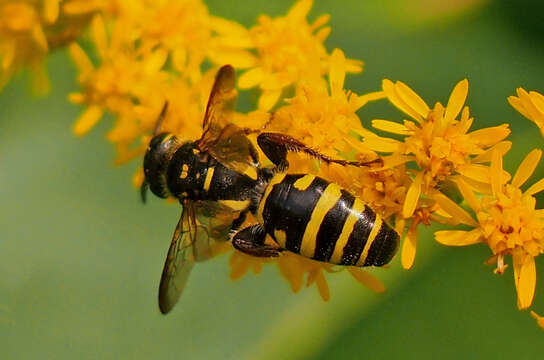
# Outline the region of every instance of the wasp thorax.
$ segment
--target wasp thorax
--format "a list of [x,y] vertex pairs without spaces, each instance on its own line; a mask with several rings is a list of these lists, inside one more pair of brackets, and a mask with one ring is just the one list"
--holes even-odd
[[151,191],[156,195],[163,198],[167,197],[169,193],[167,186],[167,172],[169,163],[171,158],[175,152],[181,145],[181,144],[178,138],[172,134],[168,133],[160,133],[153,137],[147,149],[144,159],[144,171],[146,180],[149,184]]

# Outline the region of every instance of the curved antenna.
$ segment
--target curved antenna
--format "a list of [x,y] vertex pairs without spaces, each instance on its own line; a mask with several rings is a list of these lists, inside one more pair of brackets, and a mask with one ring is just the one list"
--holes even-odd
[[160,130],[160,128],[167,112],[168,106],[168,101],[166,100],[161,111],[156,123],[154,130],[153,135],[154,136],[158,134]]

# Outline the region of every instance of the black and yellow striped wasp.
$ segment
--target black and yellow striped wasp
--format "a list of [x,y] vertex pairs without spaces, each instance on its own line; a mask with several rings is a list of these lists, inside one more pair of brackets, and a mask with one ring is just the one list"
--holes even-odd
[[[148,186],[155,195],[164,198],[172,195],[182,203],[182,214],[174,232],[164,267],[159,288],[159,306],[162,313],[168,313],[179,299],[194,263],[212,257],[214,243],[231,240],[235,248],[250,255],[260,257],[276,257],[285,250],[320,261],[349,266],[382,266],[390,261],[398,248],[399,236],[383,219],[361,200],[335,184],[310,174],[288,174],[287,152],[301,152],[327,163],[337,163],[343,165],[366,166],[372,163],[333,159],[314,150],[286,134],[264,132],[257,136],[258,146],[272,163],[274,167],[263,167],[259,165],[258,153],[247,136],[253,130],[243,129],[231,123],[236,97],[234,68],[227,64],[219,70],[209,98],[203,122],[203,132],[199,140],[182,143],[174,134],[160,132],[160,124],[168,106],[163,108],[144,158],[145,179],[141,189],[143,200]],[[254,214],[258,222],[241,229],[248,212]],[[267,234],[273,239],[277,246],[265,243]]]

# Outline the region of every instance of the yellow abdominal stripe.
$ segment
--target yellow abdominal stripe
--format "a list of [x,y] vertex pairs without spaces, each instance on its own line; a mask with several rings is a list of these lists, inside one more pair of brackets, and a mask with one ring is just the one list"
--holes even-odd
[[376,238],[382,226],[383,221],[381,217],[377,213],[376,216],[373,227],[368,237],[368,239],[357,263],[356,266],[363,266],[365,262],[368,255],[369,250],[372,244]]
[[315,179],[315,175],[307,174],[309,175],[306,175],[294,182],[293,187],[300,191],[304,191],[308,189],[308,188],[314,180]]
[[341,261],[344,247],[345,247],[352,232],[356,223],[365,209],[365,203],[356,197],[354,203],[345,222],[340,235],[337,241],[335,246],[334,251],[329,261],[335,264],[339,264]]
[[[304,232],[300,250],[300,254],[309,257],[313,257],[315,253],[317,234],[326,215],[329,211],[338,201],[341,196],[341,189],[337,184],[330,183],[320,197],[311,215],[310,221],[308,223]],[[305,179],[304,177],[299,180]]]
[[260,202],[257,214],[257,218],[260,223],[264,222],[263,216],[264,208],[266,201],[272,190],[274,186],[282,182],[287,174],[285,173],[281,173],[274,175],[274,176],[270,181]]

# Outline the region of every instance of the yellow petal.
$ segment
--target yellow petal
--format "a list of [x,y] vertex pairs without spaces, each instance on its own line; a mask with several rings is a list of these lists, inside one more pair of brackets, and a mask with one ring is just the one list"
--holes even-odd
[[404,239],[403,244],[401,257],[401,261],[403,268],[408,270],[413,266],[415,258],[417,247],[417,228],[413,229],[410,229]]
[[179,47],[181,48],[177,48],[172,51],[172,62],[175,69],[181,72],[182,71],[187,68],[187,49],[183,48]]
[[535,121],[541,117],[542,115],[539,110],[535,107],[529,94],[524,89],[520,88],[517,88],[518,96],[523,104],[523,106],[525,110],[528,114],[528,118],[531,120]]
[[254,54],[248,51],[244,50],[236,50],[220,49],[216,51],[210,52],[209,56],[212,61],[217,64],[230,64],[238,69],[243,69],[252,67],[256,65],[257,59]]
[[105,24],[103,18],[99,15],[95,15],[92,20],[91,25],[91,32],[94,43],[100,58],[103,60],[106,58],[106,54],[108,49],[108,43]]
[[276,89],[278,90],[263,90],[258,102],[258,109],[261,110],[269,110],[274,107],[274,106],[278,101],[280,97],[282,90],[280,89]]
[[385,92],[381,91],[376,91],[378,92],[373,92],[369,93],[359,96],[352,96],[351,100],[352,98],[353,111],[355,111],[367,104],[368,102],[377,100],[384,99],[386,96]]
[[32,36],[35,41],[39,46],[44,53],[48,50],[48,46],[47,39],[40,24],[35,24],[32,29]]
[[219,34],[227,36],[234,38],[236,37],[241,38],[245,38],[249,37],[249,33],[247,29],[243,26],[237,22],[220,17],[209,16],[211,28]]
[[398,94],[396,88],[395,84],[393,84],[389,79],[384,79],[382,82],[382,87],[388,99],[393,105],[406,114],[410,116],[420,123],[422,122],[422,118],[417,111],[414,110],[409,106],[401,98]]
[[241,89],[248,89],[253,87],[257,85],[263,81],[265,73],[261,67],[257,67],[250,69],[239,76],[238,81],[238,87]]
[[278,266],[281,273],[289,282],[291,287],[291,290],[296,293],[301,290],[303,279],[303,273],[300,268],[299,264],[294,257],[294,255],[284,255],[278,258]]
[[467,203],[472,209],[473,211],[477,213],[481,208],[480,203],[472,190],[467,184],[461,177],[458,178],[453,181],[457,184],[457,185],[460,192],[462,196]]
[[93,71],[94,67],[91,62],[83,50],[78,44],[74,42],[69,45],[69,52],[76,65],[81,73],[88,73]]
[[[319,29],[315,34],[315,38],[321,43],[325,41],[330,34],[331,32],[331,27],[329,26]],[[358,72],[361,70],[357,71]]]
[[294,4],[290,9],[288,12],[287,17],[295,19],[305,19],[306,17],[313,5],[313,0],[300,0]]
[[544,328],[544,317],[538,315],[536,312],[532,311],[530,313],[532,317],[536,320],[538,325],[543,328]]
[[324,301],[329,301],[330,299],[330,293],[328,285],[322,271],[319,271],[319,272],[316,278],[316,285],[321,296]]
[[349,73],[358,73],[362,72],[364,64],[364,62],[356,59],[347,59],[346,62],[346,72]]
[[353,277],[360,283],[369,288],[373,291],[377,293],[382,293],[386,291],[384,284],[380,280],[373,276],[367,271],[357,267],[348,267],[348,270]]
[[427,117],[430,111],[428,106],[420,96],[409,87],[401,81],[396,81],[395,86],[397,93],[404,102],[419,114],[423,118]]
[[536,283],[536,271],[534,258],[529,255],[521,255],[517,256],[513,256],[514,262],[514,273],[516,286],[518,297],[518,306],[520,310],[526,309],[532,304]]
[[403,207],[403,218],[410,218],[413,214],[417,206],[421,191],[423,175],[423,172],[419,172],[414,180],[408,189]]
[[511,106],[519,112],[524,116],[529,119],[530,119],[530,115],[525,108],[524,109],[523,102],[517,97],[513,96],[509,96],[507,99]]
[[408,156],[402,155],[394,154],[390,156],[386,156],[382,157],[383,163],[383,168],[393,168],[399,165],[415,160],[415,156]]
[[76,104],[82,104],[86,98],[84,94],[80,93],[70,93],[68,96],[69,101]]
[[44,7],[44,16],[45,20],[49,23],[53,23],[57,20],[59,12],[59,0],[45,0]]
[[544,178],[538,181],[527,189],[524,194],[531,195],[533,195],[538,193],[544,190]]
[[455,119],[463,107],[467,97],[469,84],[467,79],[462,79],[454,88],[449,98],[444,117],[446,122],[448,123]]
[[32,89],[34,94],[42,96],[47,94],[50,89],[50,82],[47,73],[46,67],[41,63],[36,63],[31,65],[30,66],[31,77],[32,83]]
[[83,112],[77,120],[74,126],[73,130],[76,135],[83,135],[86,133],[99,121],[103,114],[104,110],[101,106],[95,105],[91,105]]
[[435,193],[432,197],[439,205],[444,211],[453,217],[457,220],[463,223],[474,227],[478,225],[476,221],[475,221],[470,214],[445,195],[441,193]]
[[311,25],[311,29],[314,30],[324,25],[329,22],[330,18],[330,15],[328,14],[322,14],[324,15],[320,15]]
[[528,178],[532,175],[538,164],[542,155],[542,151],[538,149],[533,149],[524,159],[519,166],[514,176],[512,181],[512,185],[519,187],[525,183]]
[[534,91],[530,91],[529,94],[532,101],[532,102],[538,111],[542,114],[544,114],[544,95]]
[[[460,180],[461,178],[466,183],[468,187],[476,192],[483,194],[491,194],[492,192],[491,187],[489,183],[489,181],[485,182],[478,181],[466,176],[460,176]],[[452,181],[456,181],[454,176]]]
[[371,123],[374,128],[384,131],[396,134],[403,135],[408,135],[412,134],[412,131],[402,124],[386,120],[378,119],[374,119]]
[[496,150],[497,151],[503,156],[510,150],[512,146],[512,142],[510,141],[501,141],[492,147],[488,149],[484,152],[473,158],[472,161],[474,163],[481,163],[490,162],[492,157],[492,152]]
[[164,65],[168,57],[168,51],[164,49],[158,49],[146,57],[144,65],[142,70],[146,73],[151,75],[159,71]]
[[440,244],[448,246],[464,246],[473,245],[481,242],[482,236],[481,230],[478,228],[470,231],[458,230],[449,230],[437,231],[434,233],[435,239]]
[[380,152],[387,152],[389,153],[397,151],[402,143],[397,140],[384,137],[376,136],[364,136],[363,144],[367,146],[372,150]]
[[[491,175],[492,169],[488,166],[483,165],[479,164],[469,164],[467,165],[463,165],[458,167],[457,171],[461,174],[467,178],[483,183],[491,184]],[[510,175],[505,171],[503,169],[502,174],[500,171],[496,173],[503,175],[496,178],[501,182],[506,183],[510,179]],[[495,151],[496,154],[502,159],[499,151]]]
[[243,254],[241,254],[237,251],[234,251],[229,260],[231,270],[230,271],[229,278],[234,281],[240,279],[246,274],[249,269],[249,261],[245,258]]
[[474,131],[468,134],[476,143],[482,147],[486,147],[491,146],[505,139],[511,132],[508,124],[503,124],[498,126],[486,128]]
[[502,194],[502,188],[503,182],[501,181],[501,177],[503,166],[503,159],[501,155],[498,151],[493,151],[492,158],[490,170],[490,181],[493,193],[496,198],[500,192]]
[[346,60],[344,54],[340,49],[337,48],[333,50],[330,60],[329,85],[330,85],[331,93],[334,96],[343,92],[345,73],[345,62]]

